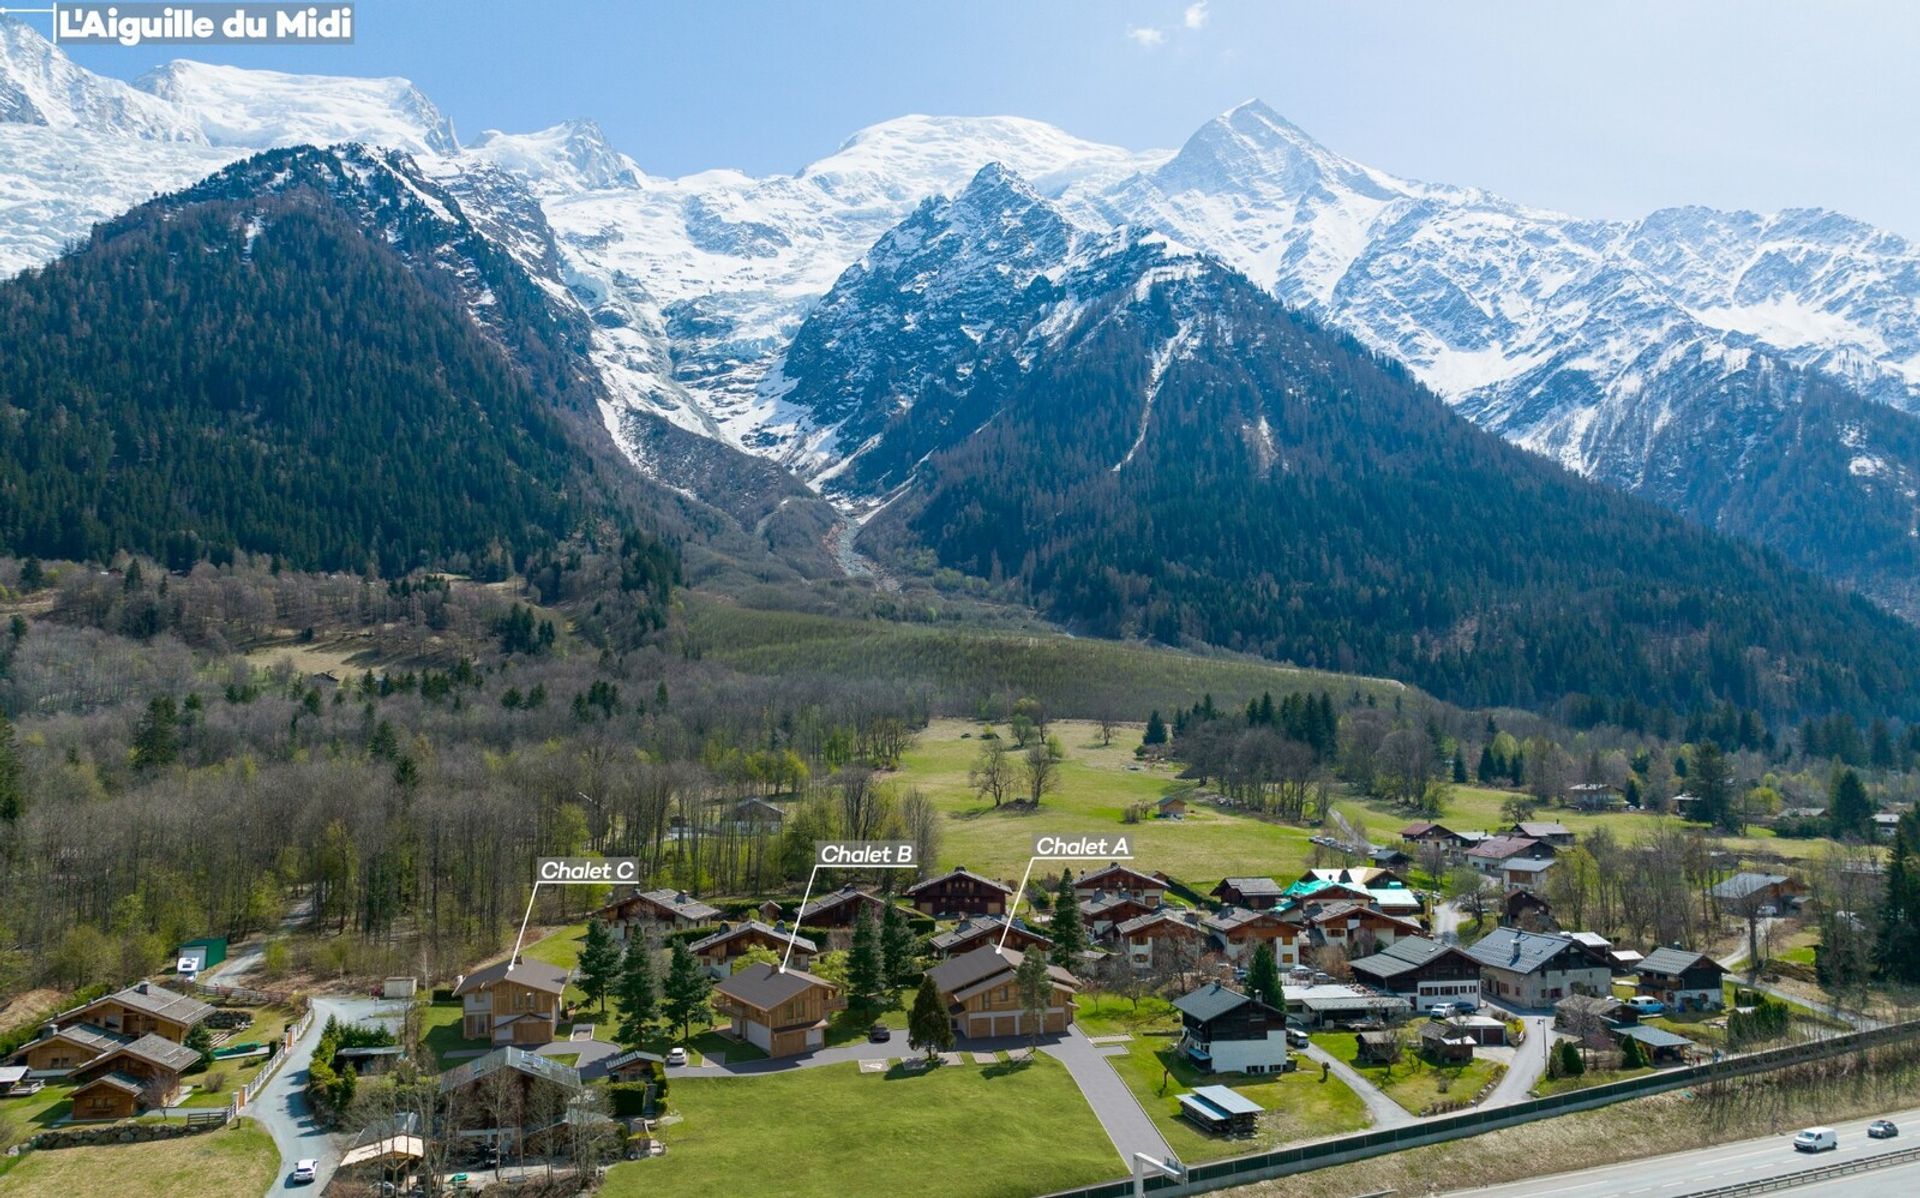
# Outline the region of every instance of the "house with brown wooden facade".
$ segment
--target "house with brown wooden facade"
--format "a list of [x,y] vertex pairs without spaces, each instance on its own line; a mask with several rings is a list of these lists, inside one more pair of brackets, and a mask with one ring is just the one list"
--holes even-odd
[[131,1118],[140,1112],[170,1106],[181,1097],[183,1073],[199,1062],[199,1052],[151,1031],[125,1043],[118,1043],[70,1073],[75,1086],[71,1096],[73,1118],[82,1120]]
[[212,1013],[214,1008],[206,1002],[142,980],[134,985],[57,1015],[54,1021],[63,1026],[72,1023],[87,1025],[112,1034],[135,1038],[151,1034],[182,1044],[189,1033]]
[[783,926],[769,926],[756,919],[732,925],[722,925],[722,930],[688,945],[689,950],[716,979],[730,976],[734,960],[757,949],[771,951],[797,969],[809,969],[819,946],[812,940],[792,933]]
[[1113,931],[1117,950],[1125,954],[1128,962],[1135,970],[1149,971],[1157,967],[1185,968],[1198,963],[1210,949],[1209,933],[1200,914],[1190,910],[1163,906],[1151,912],[1118,924]]
[[1258,910],[1270,909],[1280,904],[1287,889],[1270,877],[1227,877],[1217,884],[1209,894],[1226,906]]
[[1271,943],[1278,964],[1289,966],[1300,962],[1302,950],[1309,945],[1305,926],[1276,911],[1235,906],[1228,906],[1202,919],[1202,925],[1208,932],[1214,945],[1231,961],[1242,964],[1250,960],[1254,949],[1262,942]]
[[1082,922],[1094,940],[1105,940],[1117,924],[1151,913],[1162,905],[1158,900],[1151,901],[1130,892],[1116,892],[1096,891],[1092,896],[1078,902]]
[[[947,1006],[957,1035],[973,1038],[1026,1035],[1032,1032],[1030,1016],[1026,1013],[1015,976],[1024,954],[1011,948],[1002,953],[986,947],[947,960],[927,972]],[[1073,1022],[1077,1006],[1078,979],[1061,967],[1048,965],[1050,995],[1040,1030],[1043,1034],[1064,1034]]]
[[681,891],[663,888],[645,892],[636,892],[613,900],[592,914],[613,932],[616,939],[624,942],[635,936],[651,931],[662,934],[678,929],[704,926],[718,921],[721,914],[719,910]]
[[1014,896],[1014,887],[961,868],[924,880],[908,888],[904,893],[917,910],[925,914],[939,916],[962,915],[1000,915],[1006,912]]
[[1083,901],[1092,897],[1098,892],[1131,894],[1145,900],[1150,907],[1159,905],[1168,889],[1168,878],[1163,874],[1149,874],[1122,862],[1113,862],[1108,865],[1077,878],[1072,886],[1075,898]]
[[1003,932],[1005,945],[1023,952],[1033,949],[1046,953],[1053,947],[1051,938],[1027,925],[1023,920],[1016,918],[1009,923],[1005,918],[979,916],[964,919],[954,928],[931,937],[930,947],[937,956],[945,958],[963,954],[983,946],[991,947],[1002,944]]
[[890,901],[875,893],[871,887],[850,883],[838,889],[813,899],[801,908],[795,920],[800,926],[812,928],[853,929],[864,910],[877,926],[884,918]]
[[482,968],[458,979],[452,993],[463,1002],[462,1029],[463,1038],[489,1041],[497,1045],[540,1045],[554,1041],[570,970],[542,962],[508,959]]
[[838,985],[801,970],[755,962],[715,985],[712,1002],[715,1010],[731,1020],[731,1034],[776,1058],[794,1056],[823,1048],[830,1014],[847,1007]]

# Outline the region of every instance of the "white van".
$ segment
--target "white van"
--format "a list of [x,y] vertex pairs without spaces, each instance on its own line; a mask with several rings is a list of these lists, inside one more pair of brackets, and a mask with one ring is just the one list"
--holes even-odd
[[1796,1150],[1806,1152],[1816,1152],[1837,1149],[1837,1133],[1832,1127],[1814,1127],[1802,1130],[1794,1138],[1793,1145]]

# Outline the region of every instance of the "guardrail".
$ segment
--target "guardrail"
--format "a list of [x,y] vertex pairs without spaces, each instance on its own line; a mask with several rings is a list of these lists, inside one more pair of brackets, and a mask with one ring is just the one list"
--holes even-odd
[[[1562,1114],[1591,1109],[1657,1093],[1728,1080],[1920,1038],[1920,1021],[1911,1021],[1660,1072],[1497,1107],[1438,1117],[1395,1129],[1361,1133],[1191,1166],[1184,1180],[1156,1177],[1147,1179],[1144,1191],[1175,1198],[1355,1161],[1410,1148],[1459,1139]],[[1051,1193],[1044,1198],[1127,1198],[1135,1192],[1132,1178]]]
[[1768,1193],[1886,1167],[1920,1161],[1920,1148],[1909,1148],[1781,1175],[1692,1192],[1681,1198],[1733,1198],[1740,1195]]

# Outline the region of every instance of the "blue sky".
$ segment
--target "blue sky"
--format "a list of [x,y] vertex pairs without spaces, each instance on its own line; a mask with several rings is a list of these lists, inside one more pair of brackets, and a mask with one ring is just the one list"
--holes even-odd
[[[1594,216],[1623,216],[1678,202],[1761,208],[1823,204],[1920,237],[1920,70],[1920,6],[1904,0],[1630,0],[1555,4],[1466,0],[1302,4],[1277,0],[977,0],[963,5],[916,0],[570,0],[359,0],[357,45],[351,48],[195,50],[195,57],[289,70],[409,76],[450,115],[465,138],[487,128],[528,129],[589,115],[648,172],[668,175],[726,165],[758,173],[791,170],[828,152],[855,129],[906,112],[1023,115],[1049,121],[1083,137],[1141,148],[1176,145],[1207,117],[1257,95],[1334,149],[1401,175],[1488,187],[1518,200]],[[131,78],[177,49],[80,48],[73,56],[92,69]]]

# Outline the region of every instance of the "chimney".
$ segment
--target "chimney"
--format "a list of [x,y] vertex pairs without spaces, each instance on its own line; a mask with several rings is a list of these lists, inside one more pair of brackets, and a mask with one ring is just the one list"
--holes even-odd
[[56,1022],[52,1021],[48,1021],[42,1025],[39,1031],[39,1038],[43,1040],[52,1038],[58,1032],[58,1026]]
[[134,988],[136,992],[142,995],[147,995],[149,992],[149,984],[145,979],[136,984]]

